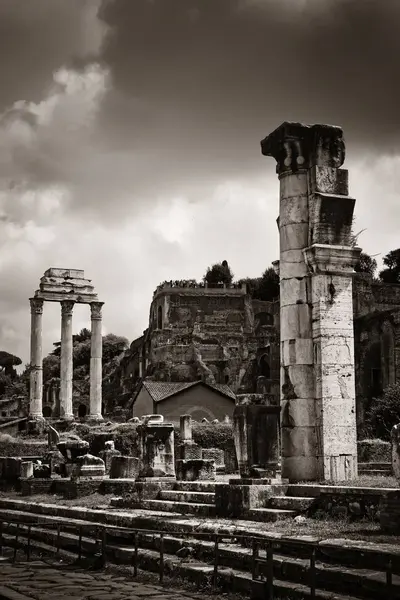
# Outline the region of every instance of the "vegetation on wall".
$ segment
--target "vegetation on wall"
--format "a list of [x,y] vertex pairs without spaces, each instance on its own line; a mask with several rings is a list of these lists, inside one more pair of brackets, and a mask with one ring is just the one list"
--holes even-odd
[[222,283],[228,285],[232,284],[233,278],[233,274],[226,260],[225,260],[220,263],[213,264],[212,266],[207,269],[206,273],[203,278],[203,281],[208,283],[210,285],[217,285]]
[[279,277],[273,267],[268,267],[264,272],[261,277],[255,278],[249,278],[241,279],[238,283],[245,283],[249,294],[252,298],[265,301],[273,301],[279,298],[280,291],[279,284]]
[[375,278],[375,274],[377,267],[377,263],[375,259],[366,253],[361,252],[360,256],[359,261],[355,267],[355,271],[361,273],[366,273]]
[[380,271],[379,276],[381,280],[385,283],[400,284],[400,248],[395,250],[390,251],[383,259],[384,269]]
[[22,364],[22,360],[18,357],[3,350],[0,353],[0,399],[7,398],[12,398],[16,396],[22,396],[27,397],[27,377],[26,373],[19,375],[14,367]]
[[[73,378],[74,384],[79,388],[81,399],[89,398],[90,378],[91,332],[87,329],[82,329],[78,334],[73,336]],[[129,343],[126,338],[112,334],[108,334],[103,337],[103,397],[107,399],[107,396],[119,383],[117,376],[117,370],[121,359],[125,350],[129,347]],[[43,359],[43,382],[45,383],[60,377],[60,365],[61,343],[57,342],[53,344],[55,349]]]
[[396,383],[387,387],[381,398],[374,398],[366,415],[367,430],[369,430],[371,437],[378,438],[382,440],[390,440],[391,431],[394,425],[400,423],[400,384]]

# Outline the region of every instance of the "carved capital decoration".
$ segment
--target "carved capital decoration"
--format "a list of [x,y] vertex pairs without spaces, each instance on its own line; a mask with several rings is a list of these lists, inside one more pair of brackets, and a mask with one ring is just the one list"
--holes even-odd
[[30,300],[31,314],[35,314],[39,315],[43,313],[43,303],[44,303],[43,299],[32,297],[34,298],[30,298]]
[[75,302],[71,300],[62,300],[61,303],[61,312],[62,316],[72,316],[73,310],[73,309]]
[[91,319],[94,320],[101,320],[102,318],[101,310],[104,303],[102,302],[93,302],[90,304],[91,314]]
[[336,168],[340,168],[344,162],[345,156],[345,146],[342,129],[336,126],[316,124],[311,126],[299,123],[285,122],[262,141],[261,145],[262,155],[271,156],[277,161],[277,171],[279,175],[292,173],[309,168],[314,165]]

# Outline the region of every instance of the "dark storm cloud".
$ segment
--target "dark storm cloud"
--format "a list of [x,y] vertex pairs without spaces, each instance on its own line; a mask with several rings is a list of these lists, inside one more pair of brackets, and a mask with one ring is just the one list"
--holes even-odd
[[400,56],[400,2],[396,0],[261,0],[255,1],[217,0],[113,0],[103,9],[102,18],[114,30],[102,55],[111,69],[117,94],[111,92],[104,107],[110,139],[116,146],[124,144],[146,151],[152,150],[154,162],[166,177],[188,166],[190,178],[200,178],[222,170],[231,175],[240,170],[260,167],[263,163],[258,151],[258,140],[286,119],[333,123],[343,126],[347,138],[352,144],[379,146],[382,151],[397,150],[399,144]]
[[[398,114],[400,37],[397,32],[400,15],[399,0],[175,0],[103,0],[99,17],[96,12],[99,2],[78,0],[33,0],[26,12],[22,11],[23,0],[0,0],[4,31],[14,31],[12,39],[0,37],[8,59],[8,100],[31,100],[53,71],[80,57],[82,74],[92,67],[93,57],[103,39],[98,69],[111,73],[105,97],[100,88],[95,102],[81,93],[60,94],[56,100],[66,113],[38,127],[35,107],[27,105],[20,109],[20,119],[30,126],[29,140],[12,138],[13,155],[7,154],[7,171],[16,183],[34,187],[60,184],[68,188],[71,210],[89,212],[96,220],[113,217],[116,222],[132,209],[145,209],[148,203],[180,195],[196,201],[211,195],[217,184],[228,179],[244,180],[263,173],[272,177],[273,163],[260,155],[259,140],[285,120],[334,123],[343,126],[351,158],[372,153],[397,152],[399,145]],[[85,114],[78,106],[85,104],[91,120],[87,127]],[[81,113],[80,121],[71,113],[70,102]]]
[[101,0],[0,0],[0,49],[2,84],[0,90],[0,112],[17,100],[37,101],[41,99],[45,87],[51,83],[53,72],[62,66],[83,59],[88,60],[91,56],[96,55],[101,44],[104,27],[95,17]]

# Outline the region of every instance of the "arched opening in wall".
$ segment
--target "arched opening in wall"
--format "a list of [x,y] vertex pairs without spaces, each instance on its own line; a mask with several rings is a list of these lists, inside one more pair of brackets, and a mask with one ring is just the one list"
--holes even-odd
[[269,325],[273,325],[273,316],[271,313],[265,312],[260,312],[255,315],[255,320],[258,321],[259,326]]
[[50,418],[52,415],[52,408],[49,406],[44,406],[42,411],[43,415],[43,417],[48,418]]
[[258,368],[258,376],[261,376],[270,379],[271,373],[271,371],[268,356],[267,354],[263,354],[260,358]]
[[162,320],[162,307],[160,306],[158,307],[157,316],[157,327],[158,329],[162,329],[163,325]]
[[383,390],[389,385],[395,383],[395,343],[393,327],[391,323],[387,321],[385,321],[382,326],[381,343],[382,348],[381,353],[382,386]]
[[78,417],[80,418],[84,418],[87,414],[87,409],[86,405],[82,404],[80,404],[78,408]]

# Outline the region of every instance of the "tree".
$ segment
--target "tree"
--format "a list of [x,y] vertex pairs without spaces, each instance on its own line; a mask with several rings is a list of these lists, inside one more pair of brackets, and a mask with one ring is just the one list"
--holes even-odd
[[268,267],[264,272],[261,277],[255,278],[245,278],[240,280],[239,283],[245,283],[247,287],[247,292],[252,298],[265,301],[272,301],[278,299],[280,294],[279,277],[276,273],[273,267]]
[[361,273],[367,273],[374,277],[375,272],[377,268],[377,263],[375,259],[366,253],[361,252],[358,262],[355,267],[355,271]]
[[221,283],[228,285],[232,283],[233,278],[233,274],[226,260],[221,263],[217,263],[208,268],[206,273],[203,278],[203,281],[208,283],[210,285],[217,285]]
[[383,259],[383,263],[386,268],[379,272],[379,276],[381,280],[386,283],[400,283],[400,248],[395,250],[390,251]]
[[390,440],[390,436],[393,426],[400,422],[400,384],[393,384],[386,388],[382,397],[373,400],[372,404],[366,415],[367,426],[370,430],[372,436],[385,440]]
[[256,298],[266,301],[271,301],[275,300],[279,298],[280,292],[280,288],[279,277],[275,271],[273,267],[268,267],[264,272],[260,280],[259,288],[258,289]]
[[12,378],[16,376],[16,372],[13,366],[17,366],[23,363],[20,358],[5,351],[0,351],[0,371],[3,371],[5,375],[12,377]]

